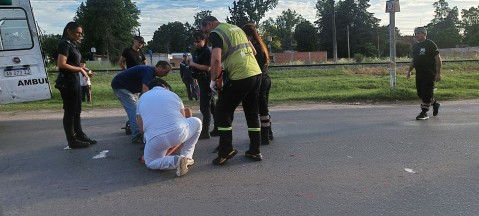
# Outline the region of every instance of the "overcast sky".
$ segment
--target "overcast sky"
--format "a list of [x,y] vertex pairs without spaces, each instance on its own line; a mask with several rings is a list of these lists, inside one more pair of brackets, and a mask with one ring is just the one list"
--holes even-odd
[[[151,39],[154,31],[164,24],[170,22],[179,21],[183,23],[189,22],[191,25],[194,21],[194,15],[202,10],[208,10],[212,11],[212,15],[217,17],[220,21],[224,21],[229,15],[228,6],[232,6],[233,0],[132,0],[141,11],[140,20],[141,28],[140,26],[141,33],[147,41]],[[32,5],[36,19],[41,29],[49,34],[60,34],[67,22],[72,20],[82,0],[31,0]],[[434,13],[433,3],[438,0],[400,0],[401,12],[396,13],[396,25],[402,34],[411,35],[414,27],[426,25],[433,19]],[[288,8],[294,10],[309,21],[313,22],[317,19],[315,5],[317,0],[279,0],[277,7],[273,10],[268,12],[264,20],[270,17],[275,18]],[[386,0],[371,0],[370,5],[369,12],[374,13],[377,18],[381,19],[380,25],[389,25],[389,14],[385,13]],[[459,15],[461,10],[479,6],[479,0],[446,0],[449,4],[450,9],[457,5],[459,11]]]

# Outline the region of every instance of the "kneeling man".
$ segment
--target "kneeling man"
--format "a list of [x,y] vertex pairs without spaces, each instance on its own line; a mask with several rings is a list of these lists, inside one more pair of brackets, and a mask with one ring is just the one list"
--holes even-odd
[[[188,166],[194,164],[193,155],[197,141],[201,132],[201,120],[195,117],[191,117],[191,111],[185,108],[182,101],[179,96],[169,90],[170,86],[167,82],[161,79],[155,79],[148,86],[150,90],[143,94],[139,99],[137,111],[137,117],[139,128],[144,134],[146,143],[144,151],[144,159],[146,166],[150,169],[160,170],[171,169],[177,169],[176,176],[184,176],[188,171]],[[181,149],[180,155],[167,155],[168,150],[176,145],[183,143]]]

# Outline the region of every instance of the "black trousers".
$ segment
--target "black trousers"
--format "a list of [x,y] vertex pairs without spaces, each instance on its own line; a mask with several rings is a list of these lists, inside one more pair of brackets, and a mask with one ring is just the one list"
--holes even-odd
[[205,76],[197,79],[199,88],[200,90],[200,112],[202,113],[203,119],[202,121],[203,129],[202,131],[208,132],[210,123],[211,121],[211,117],[214,116],[215,111],[216,107],[216,103],[209,85],[210,83],[210,78],[209,76]]
[[218,155],[221,157],[225,157],[233,149],[232,142],[232,126],[234,111],[241,102],[248,127],[248,133],[250,140],[250,145],[249,149],[250,153],[259,153],[260,139],[260,127],[258,107],[258,96],[261,83],[261,74],[240,80],[231,80],[222,90],[218,95],[218,100],[216,106],[215,120],[220,134],[219,147]]
[[431,104],[435,102],[433,93],[434,87],[434,85],[435,75],[417,75],[416,78],[416,84],[417,94],[421,100],[422,101],[421,105],[421,109],[424,111],[428,111]]
[[81,88],[78,76],[69,75],[69,76],[64,78],[64,83],[63,88],[59,88],[63,103],[64,114],[63,119],[63,125],[66,137],[68,141],[75,140],[75,135],[82,135],[83,133],[80,116],[82,107],[81,108],[82,101]]
[[191,77],[184,77],[182,80],[185,85],[187,94],[189,100],[193,100],[193,98],[195,99],[199,99],[197,95],[196,96],[195,87],[195,83],[193,78]]
[[90,94],[90,90],[91,86],[81,86],[81,96],[82,102],[86,102],[90,100],[91,96]]
[[267,73],[263,73],[262,76],[261,83],[259,91],[259,98],[258,102],[259,106],[259,115],[262,116],[269,116],[269,110],[268,105],[269,97],[269,93],[271,86],[271,81],[269,76]]

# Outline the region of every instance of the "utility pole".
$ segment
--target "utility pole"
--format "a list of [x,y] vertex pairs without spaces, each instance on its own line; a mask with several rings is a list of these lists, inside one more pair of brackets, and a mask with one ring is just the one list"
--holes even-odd
[[399,0],[388,0],[386,3],[386,13],[390,13],[390,27],[389,31],[390,37],[390,87],[392,90],[395,86],[396,82],[396,42],[395,21],[395,12],[399,12],[400,11]]
[[349,32],[349,23],[347,26],[347,39],[348,53],[348,62],[350,59],[350,47]]
[[332,5],[333,15],[332,20],[333,42],[333,52],[334,62],[337,62],[337,48],[336,31],[335,14],[335,2],[336,1],[332,0]]

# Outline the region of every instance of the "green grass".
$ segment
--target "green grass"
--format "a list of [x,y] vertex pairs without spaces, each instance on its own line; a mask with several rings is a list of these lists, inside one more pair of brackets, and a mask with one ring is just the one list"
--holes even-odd
[[[398,67],[397,72],[396,87],[391,90],[389,84],[389,73],[387,67],[376,67],[372,68],[362,67],[347,68],[341,67],[332,69],[305,69],[283,70],[270,70],[272,85],[270,93],[270,101],[271,105],[298,102],[312,103],[319,102],[332,102],[339,103],[362,102],[370,103],[379,102],[412,101],[418,100],[416,93],[414,75],[411,80],[406,80],[405,73],[407,67]],[[474,99],[479,98],[479,65],[475,63],[466,63],[462,64],[445,64],[443,68],[443,80],[437,84],[436,96],[440,101],[451,100]],[[121,106],[111,90],[110,83],[115,73],[110,72],[106,73],[97,73],[92,79],[92,105],[84,103],[84,109],[101,108],[113,108]],[[35,110],[39,109],[62,110],[62,102],[58,90],[52,87],[52,99],[50,100],[4,105],[0,106],[0,111],[17,110]],[[178,73],[171,73],[165,78],[172,86],[174,91],[184,100],[185,106],[198,106],[197,102],[188,102],[184,85],[181,81]],[[52,85],[56,77],[56,73],[49,76]]]

